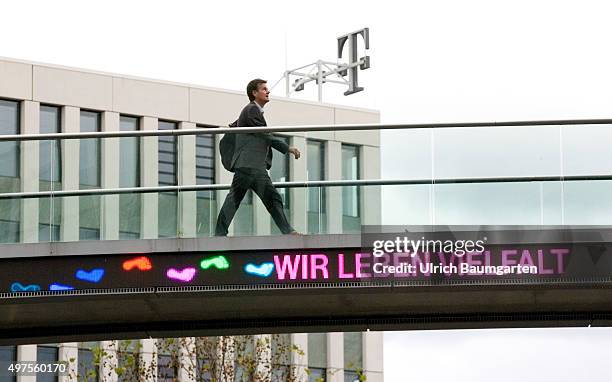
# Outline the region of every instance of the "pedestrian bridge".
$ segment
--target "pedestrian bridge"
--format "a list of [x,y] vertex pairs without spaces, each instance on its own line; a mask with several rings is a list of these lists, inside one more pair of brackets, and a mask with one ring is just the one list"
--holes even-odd
[[[3,135],[0,143],[9,145],[15,158],[29,158],[20,164],[24,169],[39,166],[39,150],[46,149],[49,164],[57,163],[60,142],[67,143],[96,138],[104,141],[104,172],[110,188],[82,188],[76,183],[79,167],[75,160],[63,160],[67,182],[39,190],[39,176],[9,177],[0,196],[0,243],[0,274],[0,345],[130,338],[193,336],[248,333],[305,332],[504,327],[609,325],[612,321],[612,235],[609,228],[594,224],[610,224],[612,177],[607,171],[581,167],[585,151],[565,143],[604,141],[598,127],[612,124],[612,120],[558,120],[447,124],[295,126],[267,128],[213,128]],[[342,179],[338,169],[325,180],[274,182],[293,200],[293,218],[301,224],[295,228],[317,235],[202,237],[211,233],[217,206],[229,184],[196,184],[195,162],[191,159],[190,178],[175,185],[159,185],[159,151],[156,146],[162,138],[257,132],[291,133],[372,130],[429,130],[427,149],[419,157],[403,157],[415,172],[408,179]],[[381,205],[391,202],[392,212],[410,224],[532,224],[537,228],[479,226],[475,233],[488,239],[484,251],[460,255],[456,252],[424,251],[411,256],[399,251],[374,256],[372,241],[354,233],[364,224],[388,224],[381,216]],[[535,145],[514,168],[520,173],[531,164],[547,164],[528,176],[497,176],[511,160],[506,158],[506,141],[491,130],[520,128],[526,143],[538,132],[542,145],[559,142],[558,148],[545,155]],[[118,143],[138,136],[147,155],[141,167],[150,181],[139,187],[118,187]],[[461,163],[474,166],[470,171],[459,171],[453,145],[479,133],[490,138],[492,158],[481,154],[483,144],[465,152]],[[128,237],[178,236],[165,239],[119,240],[120,214],[126,222]],[[195,140],[176,151],[183,158],[194,158]],[[378,154],[364,149],[361,163],[377,162]],[[481,163],[500,162],[494,176]],[[62,155],[70,159],[79,157],[74,146]],[[255,223],[254,214],[241,221],[247,226]],[[341,146],[334,145],[336,158],[342,158]],[[271,232],[266,220],[256,222],[260,226]],[[597,162],[605,166],[607,158],[603,153]],[[205,228],[196,232],[197,221]]]
[[[108,338],[139,338],[253,333],[464,328],[609,325],[612,321],[612,231],[575,228],[524,230],[509,236],[500,234],[499,226],[491,232],[481,226],[480,233],[489,236],[485,253],[462,256],[421,253],[412,257],[397,252],[378,257],[367,252],[360,234],[209,238],[7,244],[2,246],[3,260],[0,264],[0,344],[15,344],[96,340]],[[497,274],[493,272],[462,274],[460,269],[466,261],[470,265],[523,265],[526,273]],[[419,268],[426,263],[441,266],[440,272]],[[416,265],[412,271],[399,271],[402,265]],[[449,270],[454,265],[460,271]]]

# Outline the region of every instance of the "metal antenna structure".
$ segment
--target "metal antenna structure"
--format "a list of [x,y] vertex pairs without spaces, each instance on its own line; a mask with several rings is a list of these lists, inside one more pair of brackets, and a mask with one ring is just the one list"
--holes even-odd
[[[365,88],[358,86],[358,73],[359,69],[364,70],[370,68],[370,56],[367,55],[369,48],[369,28],[363,28],[363,29],[352,32],[337,38],[337,42],[338,62],[332,62],[323,60],[317,60],[316,62],[291,70],[286,70],[283,76],[275,85],[283,79],[285,80],[286,96],[290,97],[292,93],[304,90],[304,85],[315,80],[318,88],[318,101],[322,103],[323,95],[323,84],[328,82],[348,85],[348,90],[343,93],[347,96],[361,91]],[[365,43],[366,54],[358,59],[357,39],[361,35]],[[339,62],[343,55],[343,50],[348,41],[348,64]]]

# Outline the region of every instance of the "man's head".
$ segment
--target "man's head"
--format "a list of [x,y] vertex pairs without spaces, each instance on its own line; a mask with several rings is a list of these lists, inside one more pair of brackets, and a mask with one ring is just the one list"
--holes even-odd
[[254,101],[263,106],[265,103],[269,102],[269,94],[270,92],[267,87],[267,81],[260,79],[254,79],[248,83],[247,88],[247,94],[250,101]]

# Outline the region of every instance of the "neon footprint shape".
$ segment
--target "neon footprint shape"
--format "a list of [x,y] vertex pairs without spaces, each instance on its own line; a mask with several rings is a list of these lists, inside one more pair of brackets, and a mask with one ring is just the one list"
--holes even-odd
[[32,284],[28,285],[25,286],[18,282],[14,282],[11,286],[11,292],[31,292],[40,291],[41,289],[39,285]]
[[150,259],[145,256],[141,256],[141,257],[134,258],[123,262],[122,266],[124,270],[129,271],[133,269],[134,268],[136,268],[141,271],[147,271],[152,269],[152,265]]
[[188,282],[192,281],[196,273],[196,269],[192,267],[188,267],[181,270],[180,271],[173,268],[168,269],[166,274],[169,279],[182,282]]
[[263,277],[269,277],[274,270],[274,263],[270,262],[266,262],[259,265],[252,264],[250,263],[245,266],[245,272],[252,275]]
[[228,261],[225,256],[219,255],[202,260],[200,264],[200,267],[205,270],[211,267],[214,267],[220,270],[224,270],[228,269],[230,265]]
[[76,278],[80,280],[87,281],[87,282],[98,283],[103,277],[105,272],[103,268],[99,268],[95,269],[90,270],[92,271],[87,271],[80,269],[76,272]]
[[72,290],[76,289],[75,288],[71,286],[54,283],[49,285],[49,290],[54,291]]

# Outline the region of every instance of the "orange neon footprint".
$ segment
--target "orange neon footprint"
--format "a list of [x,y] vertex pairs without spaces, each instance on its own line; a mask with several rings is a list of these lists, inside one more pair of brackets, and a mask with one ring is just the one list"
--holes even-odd
[[137,268],[141,271],[147,271],[152,269],[152,265],[150,259],[144,256],[143,256],[132,259],[123,262],[123,269],[127,271],[129,271],[133,269],[133,268]]

